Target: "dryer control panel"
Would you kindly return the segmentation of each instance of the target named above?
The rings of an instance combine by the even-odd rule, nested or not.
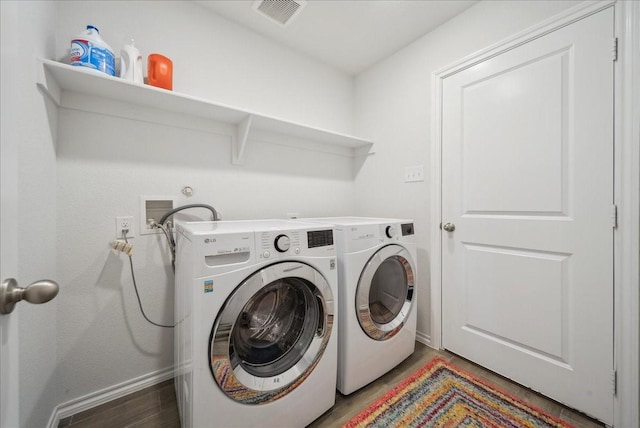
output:
[[[408,236],[414,235],[414,227],[413,223],[393,223],[391,224],[384,224],[380,226],[380,234],[381,240],[388,240],[395,241]]]
[[[414,227],[413,223],[403,223],[402,225],[401,223],[402,236],[413,235],[414,233]]]

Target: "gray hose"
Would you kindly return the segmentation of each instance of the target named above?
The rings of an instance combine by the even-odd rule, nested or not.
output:
[[[203,208],[207,209],[211,211],[213,216],[213,221],[219,221],[219,216],[216,210],[212,206],[205,204],[190,204],[179,207],[173,209],[164,214],[158,223],[163,225],[170,216],[178,212],[186,209],[195,208]]]

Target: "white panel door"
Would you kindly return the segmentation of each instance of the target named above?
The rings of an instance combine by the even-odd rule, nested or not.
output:
[[[612,217],[613,191],[613,7],[586,18],[483,61],[444,79],[442,114],[442,222],[454,224],[455,230],[442,233],[443,347],[570,406],[611,424],[613,415],[612,371],[613,367],[613,240]]]
[[[17,204],[17,178],[15,173],[17,166],[16,147],[1,135],[0,144],[0,158],[1,162],[0,171],[0,281],[17,276],[17,233],[16,233],[18,221],[16,208]],[[18,375],[19,371],[18,310],[8,315],[0,315],[0,428],[11,428],[19,426],[18,419],[19,401],[19,388]]]
[[[13,83],[11,79],[12,73],[8,66],[16,60],[3,45],[1,56],[0,88],[3,94],[1,99],[0,138],[0,281],[13,277],[17,277],[18,269],[18,142],[10,131],[11,123],[15,118],[11,102],[15,99],[7,94]],[[0,428],[13,428],[19,426],[19,386],[18,375],[19,371],[18,310],[9,315],[0,315]],[[4,21],[15,17],[11,10],[2,7],[1,33],[3,41],[10,39],[9,29],[14,27]]]

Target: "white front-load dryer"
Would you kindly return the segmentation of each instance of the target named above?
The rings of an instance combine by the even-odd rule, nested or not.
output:
[[[417,275],[416,262],[416,249],[413,220],[352,217],[331,217],[300,220],[305,221],[317,221],[334,225],[339,267],[339,315],[338,372],[337,389],[344,394],[349,394],[375,380],[395,367],[413,353],[415,348],[417,315],[416,290]]]
[[[337,358],[337,261],[332,226],[279,220],[254,221],[192,222],[177,224],[176,284],[175,385],[182,427],[304,427],[335,404]]]

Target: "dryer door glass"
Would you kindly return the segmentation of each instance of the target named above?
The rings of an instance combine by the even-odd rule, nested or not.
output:
[[[238,287],[225,303],[213,327],[210,343],[211,371],[217,383],[230,398],[248,404],[256,404],[274,400],[290,392],[309,375],[320,359],[331,334],[334,310],[333,297],[328,283],[318,271],[302,263],[286,262],[272,265],[253,274]]]
[[[408,287],[407,274],[401,260],[397,257],[391,257],[382,262],[374,274],[369,292],[369,306],[372,320],[378,324],[386,324],[393,320],[400,312],[405,302]]]
[[[389,245],[381,249],[373,255],[364,268],[359,281],[356,294],[356,311],[359,322],[362,328],[369,337],[378,340],[386,340],[398,333],[403,326],[412,306],[414,286],[414,273],[413,262],[407,250],[397,245]]]

